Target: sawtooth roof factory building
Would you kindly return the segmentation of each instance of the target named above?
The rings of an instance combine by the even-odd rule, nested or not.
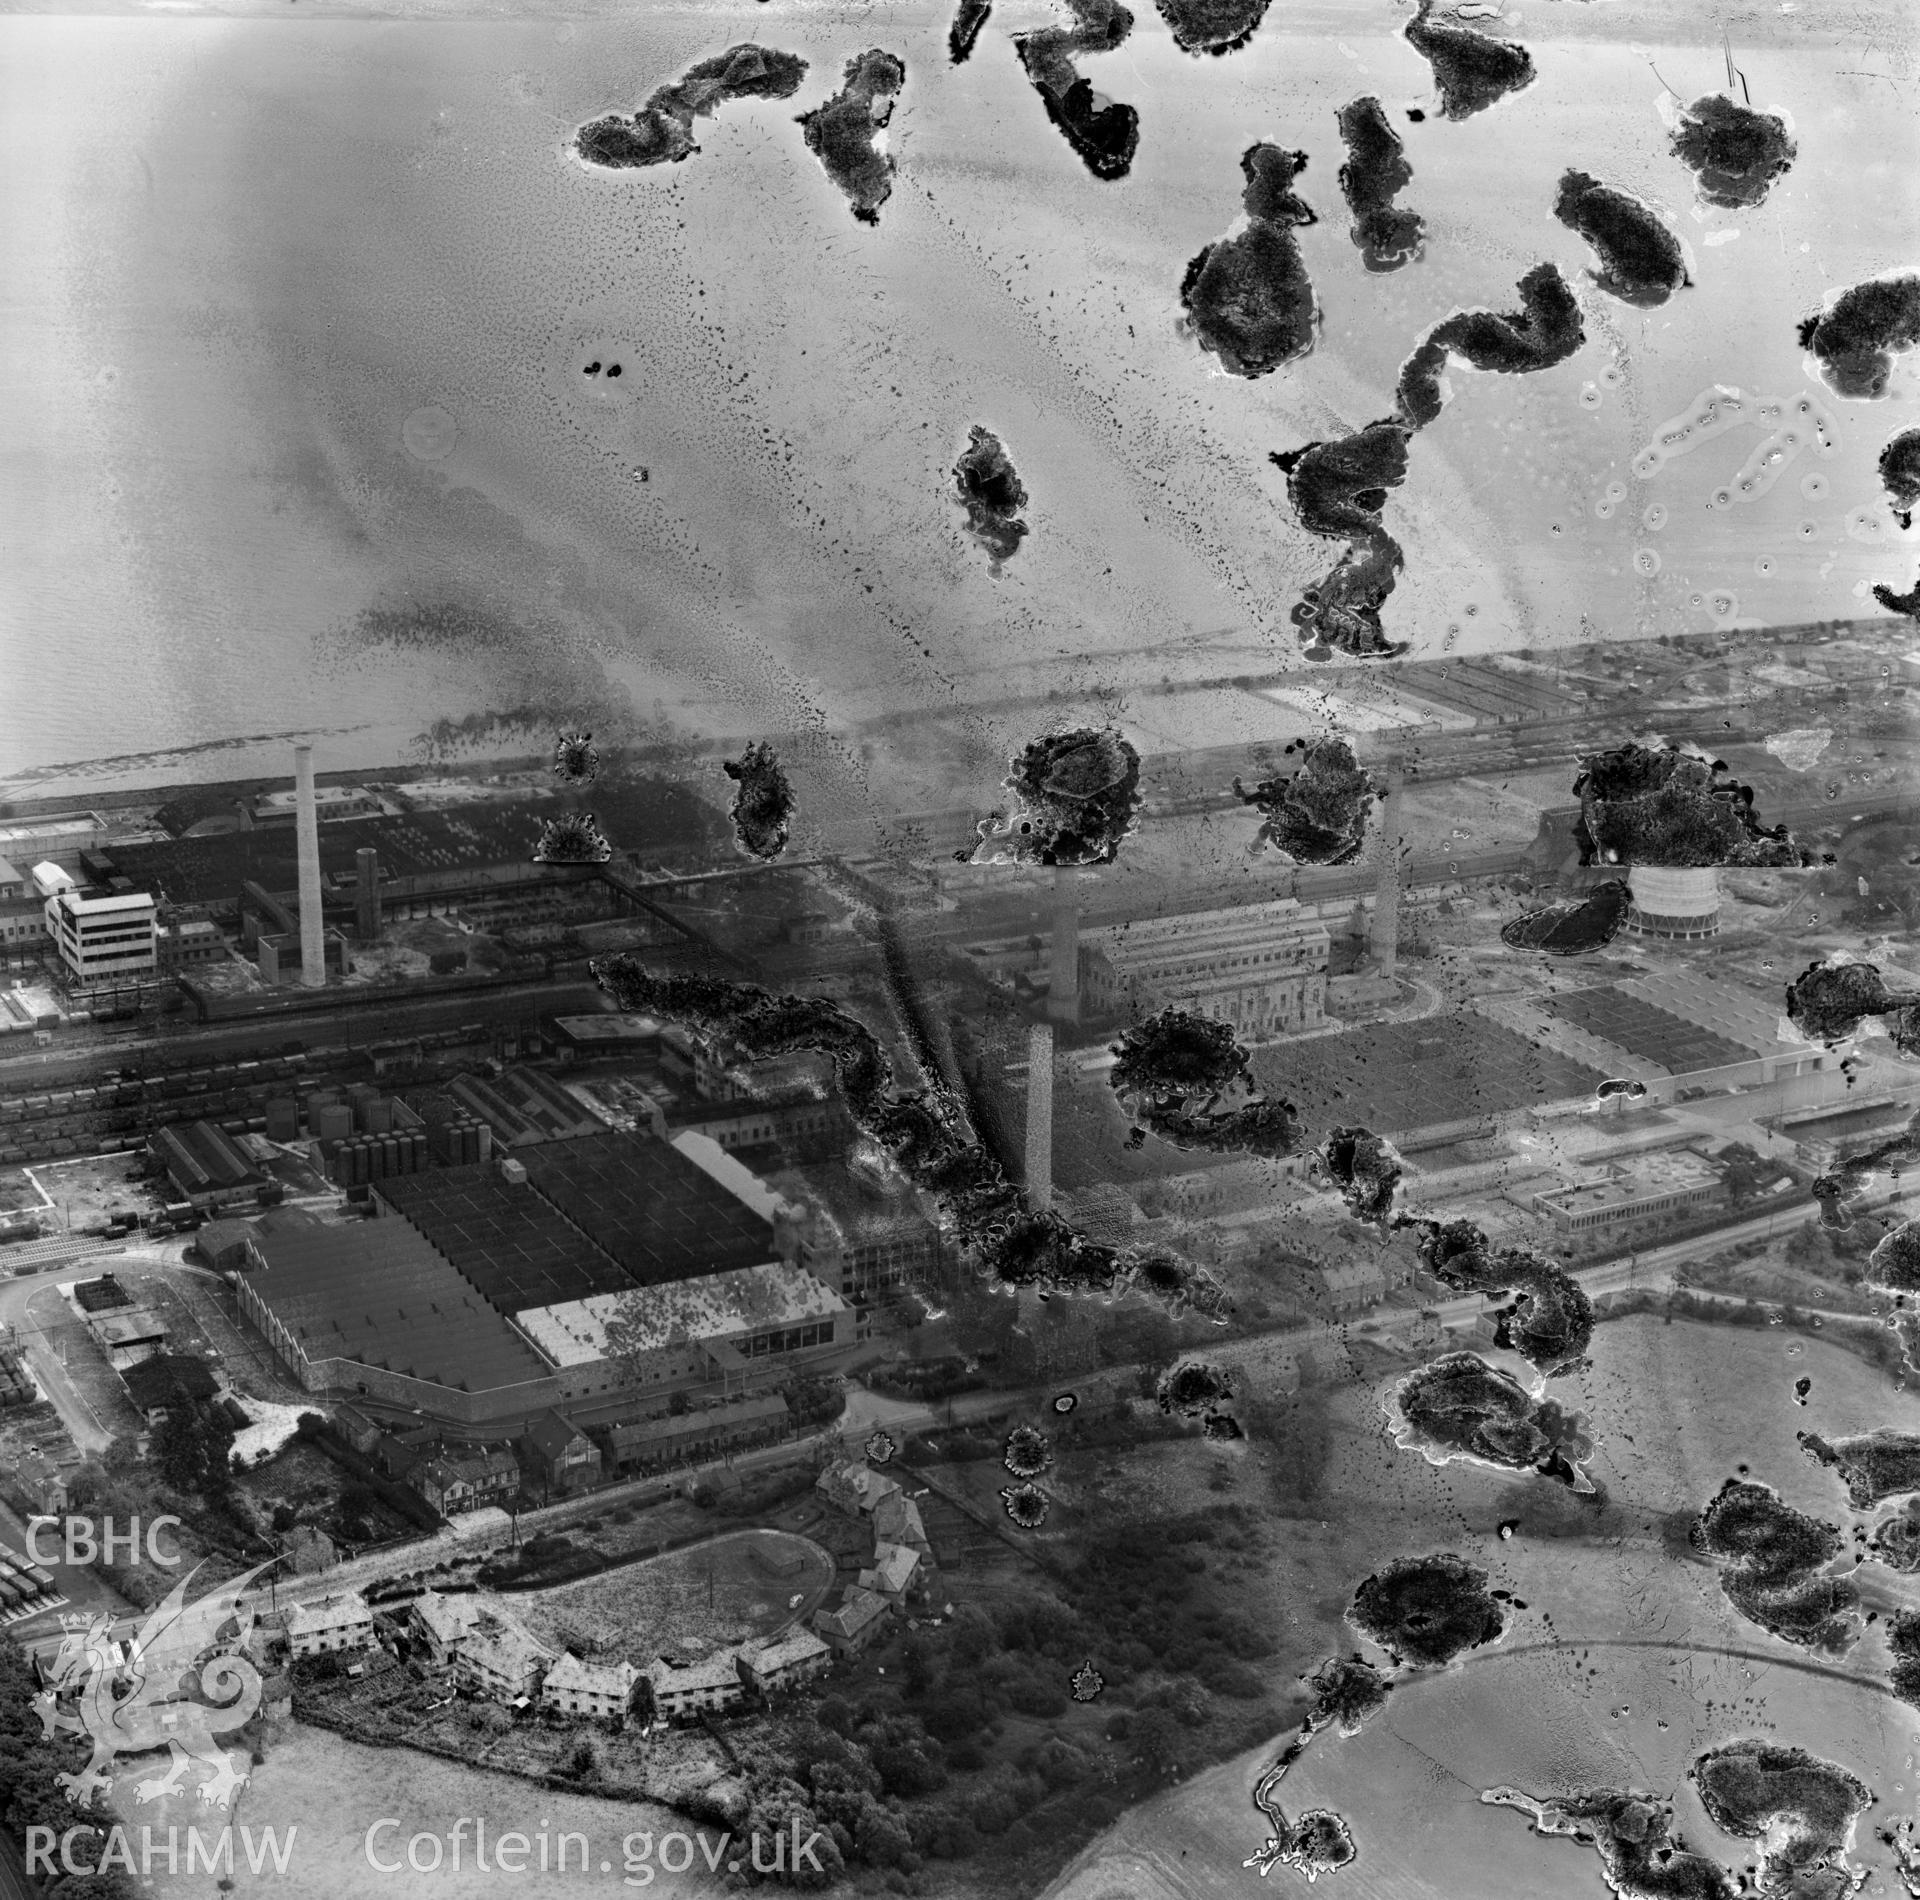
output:
[[[373,1189],[374,1221],[252,1234],[238,1286],[242,1310],[305,1389],[351,1399],[376,1415],[422,1414],[457,1435],[489,1438],[517,1432],[552,1408],[584,1429],[665,1413],[674,1392],[733,1399],[838,1362],[855,1343],[858,1317],[839,1292],[807,1272],[787,1209],[750,1172],[696,1136],[672,1145],[647,1135],[613,1134],[524,1146],[500,1161],[381,1180]]]

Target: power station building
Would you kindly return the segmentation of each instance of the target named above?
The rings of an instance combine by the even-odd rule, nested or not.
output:
[[[1113,974],[1118,994],[1141,1015],[1176,1006],[1227,1023],[1249,1038],[1276,1037],[1323,1026],[1331,938],[1323,925],[1291,898],[1258,904],[1133,922],[1091,933]]]
[[[1635,865],[1627,875],[1631,898],[1627,921],[1628,933],[1671,942],[1703,941],[1720,933],[1720,896],[1716,867],[1666,868]]]

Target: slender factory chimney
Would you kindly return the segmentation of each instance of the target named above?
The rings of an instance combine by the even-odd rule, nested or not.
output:
[[[356,853],[357,881],[357,934],[362,942],[371,944],[379,940],[381,933],[381,913],[379,897],[379,868],[377,850],[363,846]]]
[[[1047,1011],[1050,1022],[1071,1025],[1079,1022],[1079,995],[1078,904],[1068,880],[1070,873],[1056,870]]]
[[[326,980],[317,812],[315,793],[312,746],[303,744],[295,747],[297,811],[298,895],[302,983],[306,988],[323,987]]]
[[[1053,1104],[1053,1030],[1048,1024],[1034,1024],[1029,1032],[1029,1067],[1025,1143],[1026,1192],[1031,1209],[1037,1213],[1049,1210],[1052,1200],[1051,1160]]]
[[[1384,793],[1375,803],[1379,850],[1376,871],[1375,903],[1369,943],[1380,975],[1388,978],[1395,974],[1401,878],[1401,767],[1396,758],[1383,771]]]

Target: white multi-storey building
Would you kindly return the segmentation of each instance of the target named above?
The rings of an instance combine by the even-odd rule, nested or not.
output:
[[[35,867],[34,882],[44,899],[43,915],[47,932],[70,986],[89,987],[155,977],[158,963],[156,901],[150,894],[128,892],[102,896],[83,896],[66,874],[48,862]]]

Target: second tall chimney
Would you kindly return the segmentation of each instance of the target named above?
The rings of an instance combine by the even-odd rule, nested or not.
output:
[[[1026,1194],[1032,1212],[1047,1212],[1052,1202],[1051,1158],[1053,1103],[1053,1032],[1048,1024],[1034,1024],[1029,1032],[1029,1065],[1025,1143]]]
[[[295,747],[297,812],[298,892],[302,984],[307,988],[324,987],[326,979],[318,826],[312,746],[303,744]]]

